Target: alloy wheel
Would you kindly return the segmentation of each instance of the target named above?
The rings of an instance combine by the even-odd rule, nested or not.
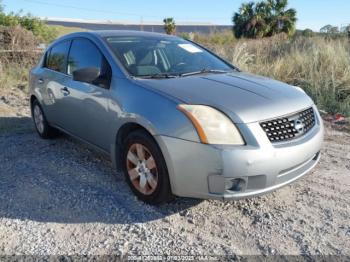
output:
[[[126,161],[128,174],[133,185],[138,191],[145,195],[150,195],[156,190],[158,183],[158,172],[155,160],[150,152],[144,145],[137,143],[131,145],[128,151]]]

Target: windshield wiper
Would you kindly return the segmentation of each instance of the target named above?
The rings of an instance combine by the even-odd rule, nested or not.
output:
[[[156,73],[158,74],[141,75],[137,76],[134,77],[138,77],[148,79],[156,79],[171,78],[175,78],[179,76],[178,74],[161,73]]]
[[[209,69],[201,69],[203,70],[191,72],[185,73],[180,74],[181,77],[191,76],[194,75],[210,73],[215,73],[217,74],[228,73],[232,71],[225,70]]]
[[[156,79],[173,78],[190,76],[194,75],[211,73],[218,74],[222,74],[232,72],[232,70],[227,70],[209,69],[201,69],[203,70],[184,73],[160,73],[145,75],[137,75],[133,77],[135,77],[147,79]]]

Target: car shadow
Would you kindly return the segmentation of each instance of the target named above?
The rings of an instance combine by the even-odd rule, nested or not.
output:
[[[131,191],[125,181],[123,176],[114,170],[108,157],[78,141],[64,134],[52,140],[42,140],[36,133],[30,117],[0,117],[0,217],[43,222],[68,223],[111,223],[118,224],[139,223],[162,219],[177,213],[181,213],[202,202],[201,200],[185,198],[177,198],[172,202],[158,206],[150,206],[138,200]]]

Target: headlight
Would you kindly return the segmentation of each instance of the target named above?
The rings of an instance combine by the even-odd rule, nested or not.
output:
[[[245,145],[244,141],[237,128],[228,117],[219,111],[211,107],[202,105],[187,105],[183,104],[176,107],[181,111],[189,118],[197,131],[199,137],[202,143],[209,144],[234,145]]]

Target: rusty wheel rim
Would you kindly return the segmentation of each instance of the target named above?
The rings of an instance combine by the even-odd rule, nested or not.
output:
[[[153,193],[156,189],[158,184],[158,172],[156,164],[154,158],[150,152],[145,146],[141,144],[136,143],[131,145],[128,151],[127,158],[126,163],[127,161],[127,168],[128,174],[133,185],[138,191],[145,195],[149,195]]]

